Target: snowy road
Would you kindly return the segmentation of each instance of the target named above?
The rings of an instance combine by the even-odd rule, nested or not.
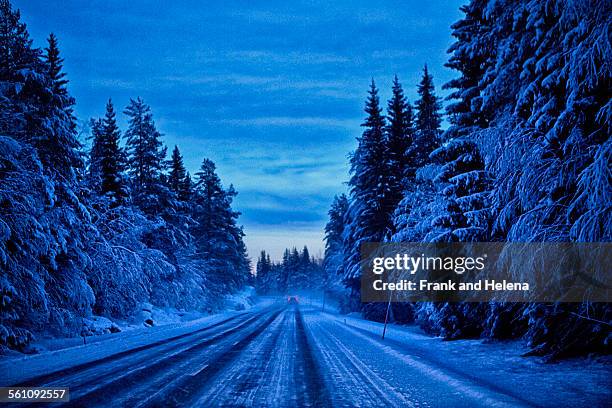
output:
[[[159,340],[69,368],[38,376],[20,384],[26,386],[70,386],[70,406],[204,406],[288,406],[436,407],[441,406],[465,407],[556,406],[597,406],[610,395],[589,394],[589,390],[579,389],[575,392],[560,394],[558,378],[565,378],[563,371],[552,376],[552,380],[534,384],[532,377],[520,376],[506,363],[489,367],[476,361],[477,355],[466,350],[466,358],[454,358],[453,350],[439,340],[395,331],[383,342],[372,327],[377,328],[376,323],[348,321],[342,317],[322,313],[313,307],[277,304],[259,310],[232,315],[191,331]],[[609,381],[605,371],[586,380],[598,390]],[[476,363],[483,372],[469,368]],[[529,385],[541,392],[529,392]]]

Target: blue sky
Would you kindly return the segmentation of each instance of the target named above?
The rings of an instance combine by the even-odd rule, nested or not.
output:
[[[386,100],[393,75],[397,73],[411,102],[416,98],[415,90],[423,64],[427,63],[438,88],[456,74],[443,67],[451,41],[450,25],[460,17],[460,0],[406,1],[214,1],[108,0],[34,1],[14,0],[37,46],[44,46],[44,40],[50,31],[58,35],[72,94],[77,98],[76,112],[80,120],[102,115],[109,96],[122,111],[130,97],[142,96],[152,107],[156,120],[168,146],[179,145],[189,170],[194,173],[205,156],[215,161],[224,184],[233,183],[239,193],[234,206],[242,213],[240,221],[245,227],[247,246],[252,257],[265,248],[277,259],[284,247],[308,245],[315,254],[322,251],[323,228],[333,195],[344,191],[348,174],[347,153],[354,149],[363,116],[363,104],[370,78],[374,78]]]

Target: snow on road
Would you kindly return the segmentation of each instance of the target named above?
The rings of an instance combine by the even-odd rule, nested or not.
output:
[[[70,386],[71,406],[126,406],[130,407],[163,406],[301,406],[426,407],[603,406],[611,399],[609,363],[590,363],[588,369],[573,362],[551,365],[534,363],[534,359],[516,358],[517,350],[507,345],[484,345],[478,342],[445,342],[422,335],[408,328],[393,327],[384,341],[380,339],[380,324],[320,312],[317,307],[285,305],[282,301],[246,311],[229,313],[197,322],[157,329],[148,342],[138,335],[118,336],[116,341],[102,342],[36,356],[0,361],[1,385],[54,386]]]

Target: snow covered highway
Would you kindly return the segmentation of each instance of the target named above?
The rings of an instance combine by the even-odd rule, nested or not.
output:
[[[600,365],[576,378],[567,375],[573,368],[567,364],[542,366],[516,356],[517,350],[501,345],[483,345],[478,342],[443,342],[404,328],[392,327],[384,341],[380,339],[380,324],[321,312],[319,307],[304,305],[287,305],[283,300],[252,310],[224,315],[186,331],[168,330],[163,337],[145,344],[132,344],[75,365],[65,357],[79,350],[81,354],[107,347],[103,341],[47,355],[49,370],[42,367],[21,375],[21,380],[10,385],[37,387],[70,387],[70,401],[67,406],[115,406],[136,407],[159,406],[243,406],[252,407],[279,406],[283,407],[318,406],[466,407],[561,406],[600,406],[609,396],[609,369]],[[501,356],[488,364],[483,362],[482,348],[496,347]],[[11,366],[27,366],[28,357]],[[65,361],[65,368],[57,369],[61,364],[53,360]],[[12,379],[20,379],[18,372]],[[0,367],[6,369],[6,360]]]

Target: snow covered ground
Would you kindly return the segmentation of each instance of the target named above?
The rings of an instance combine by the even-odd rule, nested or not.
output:
[[[446,342],[424,335],[415,328],[390,326],[385,341],[380,338],[382,325],[355,317],[321,312],[320,307],[309,299],[302,299],[301,306],[287,305],[285,298],[267,298],[248,310],[228,312],[196,320],[114,334],[107,339],[53,352],[0,361],[1,385],[69,386],[72,406],[360,406],[428,407],[589,406],[606,406],[611,399],[612,364],[608,358],[571,360],[556,364],[545,364],[536,358],[520,358],[520,343],[483,344],[479,341]]]
[[[87,319],[83,319],[83,330],[86,334],[85,339],[78,333],[69,337],[57,337],[54,333],[40,332],[35,334],[36,339],[29,348],[39,353],[79,346],[85,343],[95,343],[118,338],[117,334],[121,332],[130,332],[135,330],[139,333],[153,334],[155,331],[145,329],[172,324],[174,328],[183,324],[189,325],[207,321],[211,318],[217,316],[221,313],[225,314],[229,311],[240,311],[252,308],[255,304],[270,301],[256,297],[255,290],[252,286],[246,286],[243,290],[231,295],[226,296],[223,303],[225,311],[207,313],[203,312],[178,310],[170,307],[162,308],[146,303],[142,304],[137,312],[128,320],[124,321],[95,315]],[[13,357],[23,357],[22,353],[14,352],[9,350]]]
[[[385,339],[381,340],[382,324],[355,318],[304,312],[306,323],[312,329],[322,354],[335,347],[342,350],[348,365],[363,366],[362,379],[394,390],[393,394],[385,393],[380,397],[381,405],[410,406],[605,406],[612,396],[612,360],[604,357],[595,362],[585,358],[553,364],[543,363],[539,358],[520,358],[522,345],[518,342],[486,344],[480,341],[469,340],[448,342],[425,335],[416,327],[388,326]],[[350,376],[339,374],[338,378],[350,381]],[[356,386],[335,389],[360,389]]]

